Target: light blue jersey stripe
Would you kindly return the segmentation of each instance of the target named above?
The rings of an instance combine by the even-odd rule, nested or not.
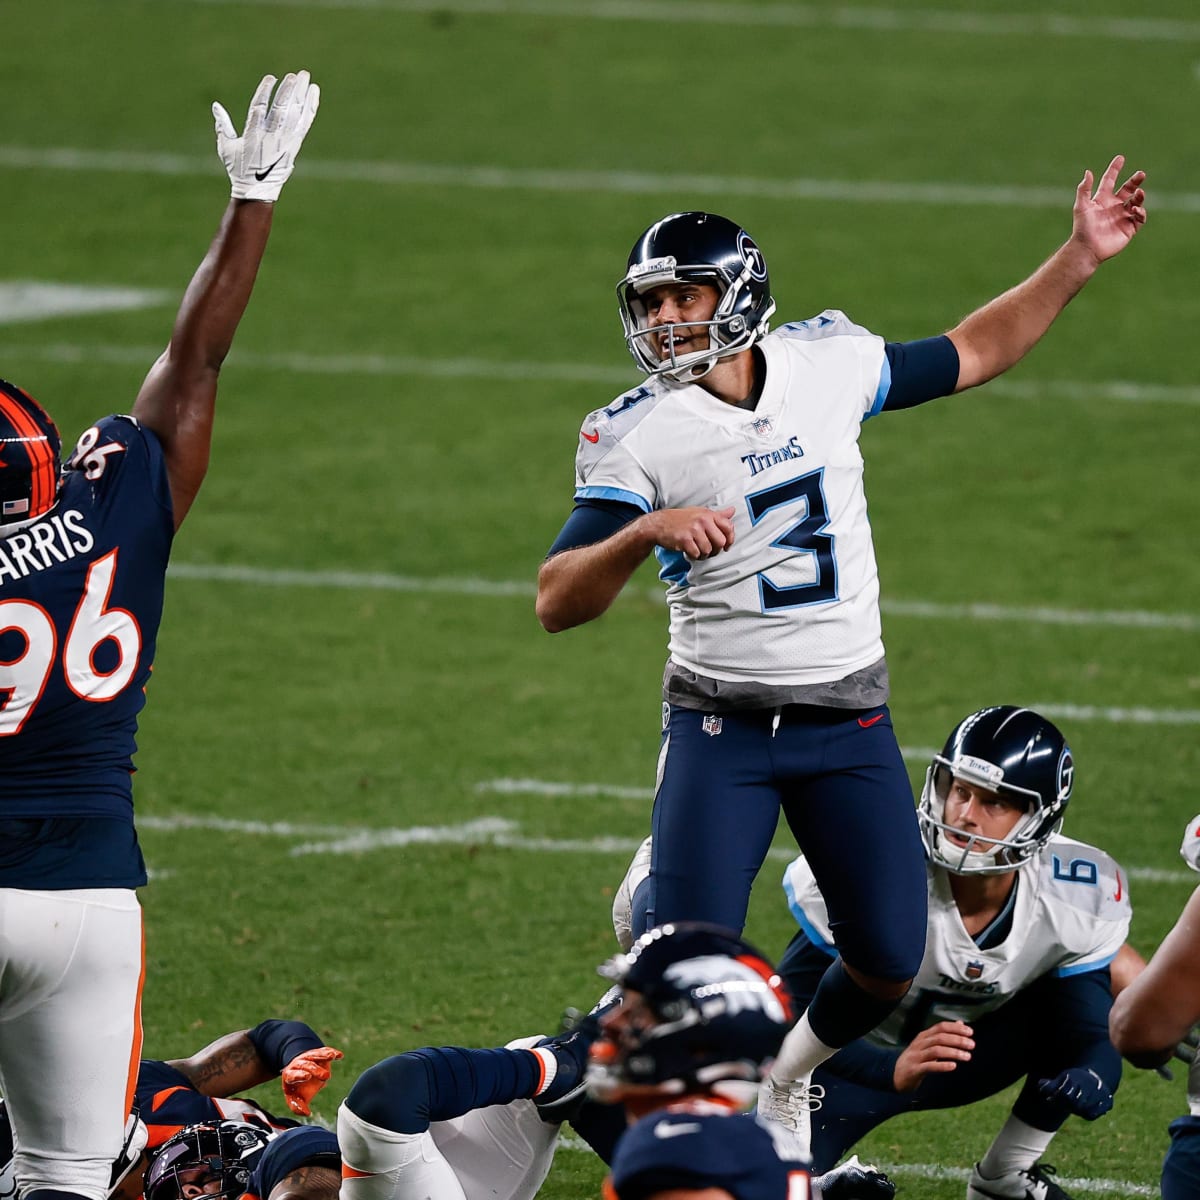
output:
[[[888,394],[890,391],[892,379],[890,361],[885,351],[882,363],[879,382],[874,400],[870,409],[863,420],[869,419],[882,411]]]
[[[1115,953],[1099,960],[1094,960],[1084,963],[1073,964],[1057,968],[1053,973],[1055,977],[1064,978],[1102,969],[1110,964],[1115,957]]]
[[[574,498],[576,502],[589,499],[596,500],[607,500],[633,504],[645,513],[650,513],[654,509],[650,502],[638,494],[622,489],[604,486],[584,486],[577,489]]]

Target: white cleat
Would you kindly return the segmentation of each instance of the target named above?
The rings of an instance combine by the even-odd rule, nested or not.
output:
[[[1030,1168],[1009,1173],[992,1180],[981,1175],[978,1162],[973,1168],[967,1185],[967,1200],[1070,1200],[1069,1195],[1050,1178],[1055,1174],[1055,1168],[1036,1163]]]
[[[799,1144],[804,1158],[811,1160],[811,1114],[821,1107],[825,1092],[823,1086],[811,1084],[808,1077],[781,1086],[768,1073],[759,1087],[757,1110],[759,1117],[779,1126],[792,1134]]]

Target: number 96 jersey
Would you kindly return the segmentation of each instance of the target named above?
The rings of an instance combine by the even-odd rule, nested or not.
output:
[[[671,660],[710,678],[785,686],[823,684],[844,678],[882,659],[877,572],[863,486],[863,462],[857,441],[863,420],[881,410],[890,378],[883,339],[855,325],[840,312],[828,310],[815,319],[782,327],[758,344],[767,368],[762,393],[753,411],[723,402],[697,385],[678,387],[653,379],[585,419],[576,464],[575,500],[617,500],[647,511],[693,507],[734,508],[733,547],[699,562],[659,547],[660,576],[669,586]]]
[[[111,416],[84,432],[64,469],[55,507],[36,521],[0,539],[0,777],[0,817],[132,817],[131,774],[138,714],[143,706],[162,610],[165,574],[173,533],[173,515],[164,458],[156,437],[130,417]]]

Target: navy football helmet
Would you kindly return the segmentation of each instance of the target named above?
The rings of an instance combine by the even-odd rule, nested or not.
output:
[[[0,379],[0,534],[35,520],[51,510],[57,502],[60,467],[61,439],[55,423],[38,403],[21,389]]]
[[[765,258],[747,231],[724,217],[702,212],[687,212],[667,216],[650,227],[638,239],[629,256],[626,274],[616,287],[627,346],[641,370],[677,383],[692,382],[709,372],[719,358],[743,351],[766,334],[774,308]],[[673,343],[666,357],[660,356],[655,342],[664,334],[672,332],[676,326],[648,327],[644,293],[663,284],[697,282],[716,286],[720,298],[711,320],[678,326],[692,328],[708,326],[709,349],[676,355]]]
[[[1052,723],[1031,710],[1007,705],[981,709],[962,720],[951,734],[941,754],[935,756],[927,772],[918,808],[918,818],[928,858],[935,864],[958,874],[994,874],[1008,872],[1027,864],[1060,828],[1072,791],[1074,772],[1073,757],[1062,733]],[[945,835],[952,828],[944,822],[944,804],[954,777],[1019,802],[1025,811],[1004,839],[969,838],[965,847],[952,844]],[[993,848],[983,853],[977,847],[982,840]]]
[[[721,1093],[747,1104],[756,1096],[758,1081],[795,1020],[789,996],[775,968],[760,952],[728,929],[697,922],[674,922],[647,931],[626,954],[616,955],[599,972],[619,986],[623,1001],[601,1017],[600,1037],[592,1045],[588,1074],[588,1090],[600,1100],[616,1099],[632,1092],[674,1094],[699,1091]]]
[[[188,1126],[162,1144],[156,1152],[145,1177],[144,1200],[183,1200],[185,1187],[219,1182],[219,1189],[208,1195],[235,1199],[248,1190],[249,1179],[260,1154],[271,1138],[265,1130],[246,1122],[231,1120],[220,1120]]]

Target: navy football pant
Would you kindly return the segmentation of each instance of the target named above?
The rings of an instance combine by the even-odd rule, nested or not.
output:
[[[743,930],[751,888],[767,854],[781,811],[813,870],[828,907],[834,938],[844,962],[871,976],[904,981],[914,976],[923,957],[927,916],[926,874],[912,791],[886,706],[865,711],[806,706],[784,706],[774,728],[775,709],[706,714],[672,705],[664,738],[652,823],[653,857],[644,911],[635,913],[634,934],[668,920],[699,919]]]
[[[996,1011],[969,1021],[976,1041],[970,1062],[960,1062],[953,1072],[927,1075],[915,1091],[903,1093],[873,1088],[838,1077],[826,1064],[815,1069],[813,1082],[826,1088],[822,1106],[812,1117],[813,1171],[820,1172],[830,1169],[870,1130],[901,1113],[961,1107],[996,1094],[1024,1077],[1026,1081],[1012,1108],[1017,1118],[1047,1132],[1057,1131],[1067,1118],[1061,1107],[1042,1097],[1036,1087],[1041,1079],[1052,1078],[1080,1061],[1086,1041],[1072,1029],[1048,1020],[1042,989],[1036,983]]]
[[[1161,1200],[1193,1200],[1200,1195],[1200,1117],[1186,1116],[1173,1121],[1169,1126],[1171,1142],[1164,1161],[1161,1182]]]

